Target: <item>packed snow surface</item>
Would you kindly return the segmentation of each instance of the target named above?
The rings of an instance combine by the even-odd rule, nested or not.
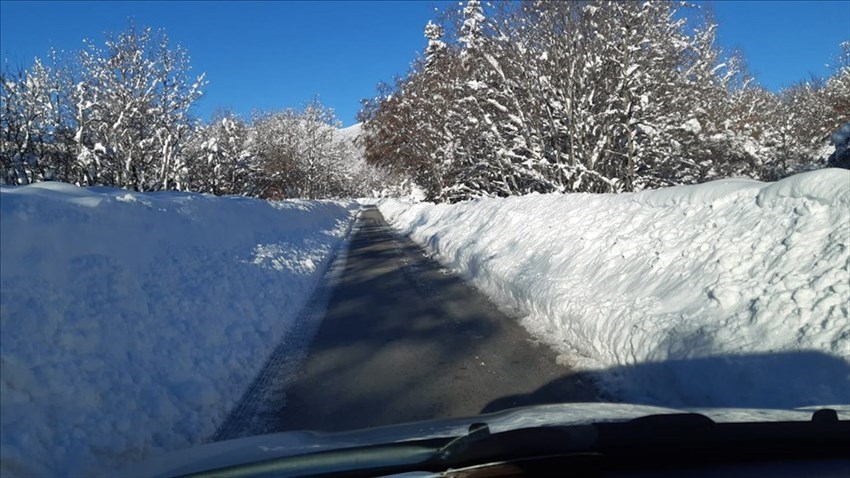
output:
[[[293,201],[273,202],[234,197],[221,198],[189,193],[138,193],[106,188],[81,188],[59,183],[41,183],[27,187],[0,187],[0,327],[0,409],[2,416],[0,472],[3,476],[76,476],[107,475],[126,464],[201,442],[213,433],[259,371],[268,355],[290,330],[352,222],[357,207],[354,203]]]
[[[793,176],[775,183],[733,179],[622,195],[565,194],[477,200],[454,205],[414,204],[386,199],[379,207],[390,223],[416,240],[449,267],[459,271],[503,307],[519,316],[532,335],[556,349],[566,364],[595,373],[604,392],[625,401],[676,406],[787,408],[824,404],[850,403],[850,171],[827,169]]]

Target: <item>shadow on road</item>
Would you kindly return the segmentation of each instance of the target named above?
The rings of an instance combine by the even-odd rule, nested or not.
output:
[[[335,289],[320,329],[310,347],[310,355],[286,392],[286,403],[281,412],[280,430],[304,429],[334,431],[438,418],[473,415],[496,397],[527,393],[567,373],[569,369],[556,363],[555,354],[545,346],[536,344],[514,319],[507,317],[476,290],[429,258],[411,241],[392,232],[375,209],[363,212],[360,228],[351,241],[346,267]],[[592,401],[597,398],[592,382],[580,378],[560,388],[564,401]]]
[[[612,401],[673,407],[783,408],[850,403],[850,362],[816,351],[784,352],[680,359],[631,365],[578,373],[558,364],[554,352],[533,340],[517,321],[506,316],[474,288],[427,257],[415,243],[391,231],[375,208],[363,211],[359,229],[352,238],[345,267],[332,294],[327,311],[300,370],[292,376],[282,377],[279,382],[290,384],[271,403],[267,432],[294,430],[339,431],[434,419],[468,416],[522,406],[573,402]]]
[[[674,407],[704,407],[784,409],[820,405],[850,405],[850,362],[818,351],[790,351],[786,352],[736,355],[724,355],[638,364],[611,368],[594,372],[566,375],[552,381],[530,393],[503,397],[490,402],[480,412],[485,413],[507,408],[512,403],[534,404],[545,403],[558,403],[563,390],[569,390],[577,380],[598,380],[603,399],[630,403]]]

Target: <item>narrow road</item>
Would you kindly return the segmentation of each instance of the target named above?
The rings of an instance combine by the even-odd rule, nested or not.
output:
[[[504,315],[482,294],[426,256],[416,244],[392,231],[376,208],[365,209],[350,244],[346,266],[331,297],[325,317],[310,347],[308,356],[286,390],[286,405],[281,412],[279,430],[312,430],[335,431],[438,418],[474,415],[486,411],[536,403],[596,401],[596,392],[589,381],[556,363],[554,353],[544,346],[535,344],[525,330],[514,320]]]

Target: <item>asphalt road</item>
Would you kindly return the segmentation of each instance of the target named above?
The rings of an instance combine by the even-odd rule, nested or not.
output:
[[[517,406],[542,403],[594,401],[597,393],[589,380],[556,363],[555,354],[544,345],[537,345],[516,320],[504,315],[482,294],[426,256],[416,244],[392,231],[376,208],[365,209],[350,244],[346,265],[332,294],[324,320],[309,347],[307,357],[285,391],[286,400],[277,429],[337,431],[430,419],[466,416]]]

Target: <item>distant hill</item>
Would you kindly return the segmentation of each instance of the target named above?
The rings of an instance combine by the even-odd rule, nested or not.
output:
[[[343,128],[337,130],[337,133],[342,137],[354,141],[360,136],[362,129],[362,123],[356,123],[356,124]]]
[[[365,155],[363,144],[359,140],[362,130],[362,123],[357,123],[345,128],[341,128],[337,130],[337,135],[341,140],[350,142],[353,146],[353,148],[357,153],[359,159],[363,159]]]

